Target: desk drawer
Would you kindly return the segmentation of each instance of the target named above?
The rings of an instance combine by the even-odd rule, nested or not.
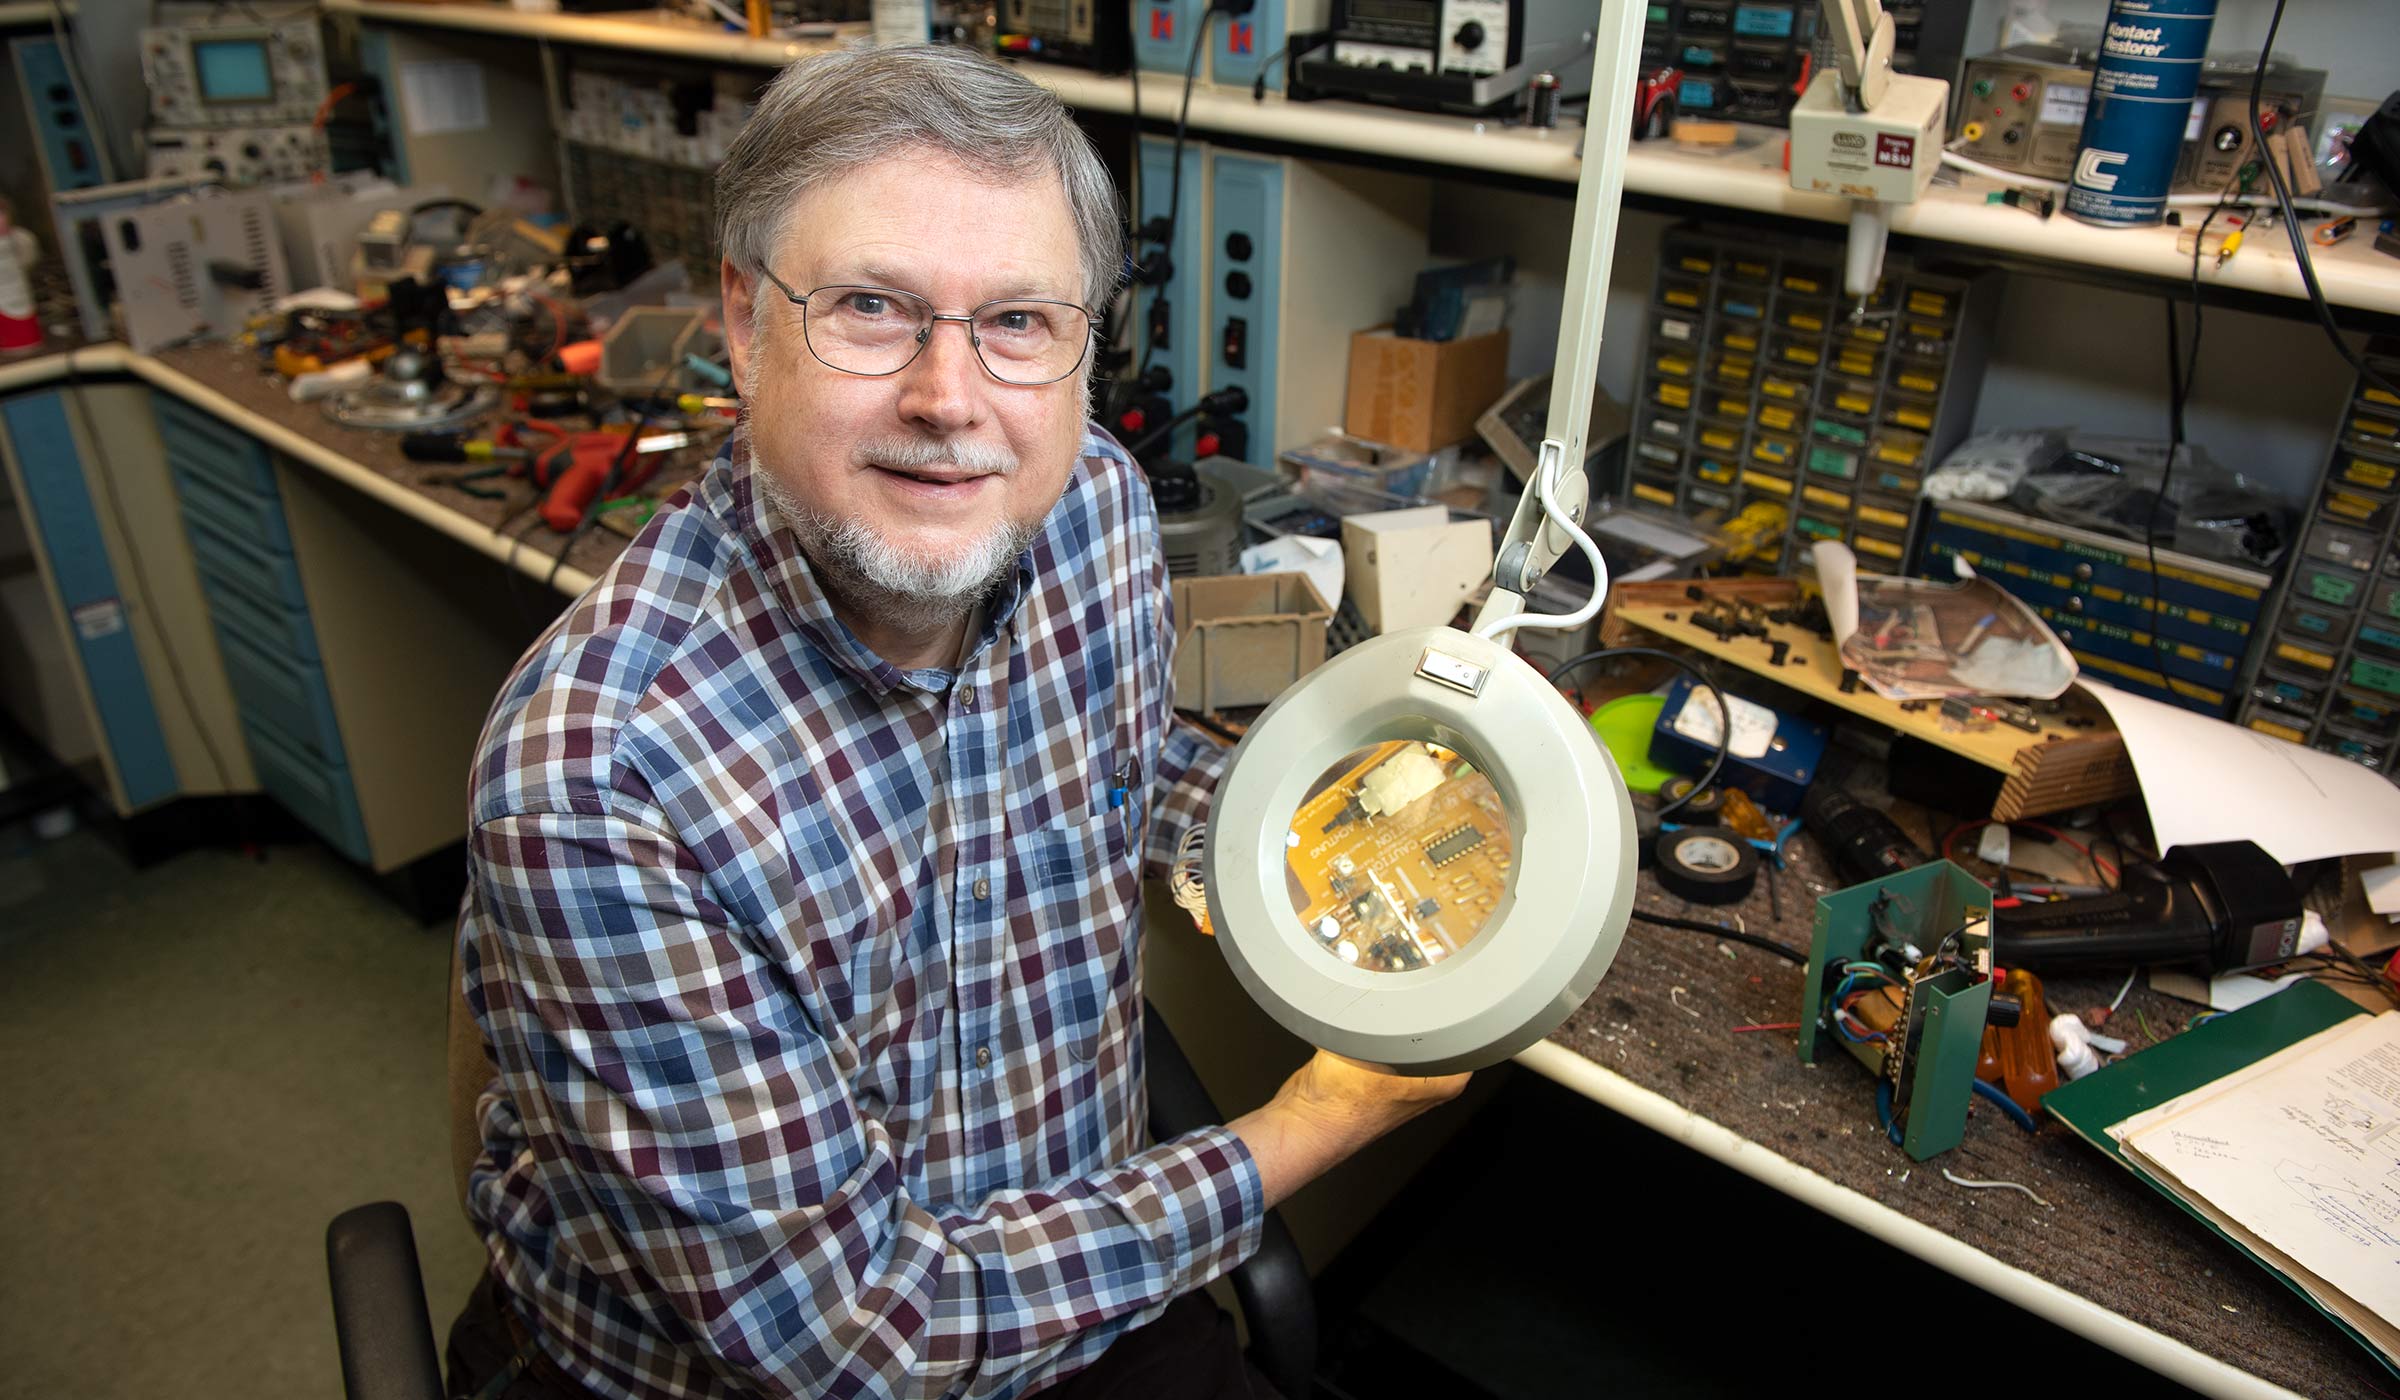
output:
[[[223,532],[267,550],[288,556],[291,544],[278,498],[238,492],[221,484],[219,479],[177,465],[172,472],[185,520],[204,519]]]
[[[249,591],[261,604],[306,616],[306,600],[296,564],[289,554],[270,551],[224,528],[211,516],[186,511],[185,520],[195,559],[202,572]]]
[[[268,645],[270,651],[286,651],[298,658],[313,662],[320,657],[310,617],[304,611],[294,610],[276,600],[260,598],[253,585],[215,574],[204,560],[198,571],[211,616],[220,627],[231,626]]]
[[[242,725],[261,786],[333,847],[363,864],[372,864],[353,786],[346,769],[311,757],[245,717]]]
[[[152,403],[163,446],[171,462],[210,477],[239,492],[277,498],[276,479],[265,448],[257,440],[168,394],[153,392]]]
[[[255,635],[230,615],[217,617],[216,630],[229,683],[244,721],[288,738],[322,764],[345,766],[345,752],[322,670],[312,662],[297,661],[279,653],[277,637]]]

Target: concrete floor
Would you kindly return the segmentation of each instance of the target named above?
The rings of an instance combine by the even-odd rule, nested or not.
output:
[[[138,873],[91,833],[38,843],[20,826],[0,830],[0,1057],[8,1082],[0,1097],[0,1240],[0,1397],[333,1397],[341,1393],[324,1262],[324,1227],[349,1205],[395,1198],[411,1211],[439,1338],[475,1283],[483,1255],[455,1200],[445,1146],[443,1023],[449,930],[412,922],[356,871],[313,844],[273,847],[262,864],[225,850],[189,853]]]

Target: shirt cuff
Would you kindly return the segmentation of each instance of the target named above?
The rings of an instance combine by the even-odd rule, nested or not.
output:
[[[1172,1293],[1179,1295],[1200,1287],[1235,1268],[1257,1251],[1262,1240],[1265,1211],[1263,1180],[1251,1151],[1231,1129],[1212,1125],[1160,1143],[1141,1155],[1165,1209]]]

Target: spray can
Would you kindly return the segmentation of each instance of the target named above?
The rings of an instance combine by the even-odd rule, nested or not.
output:
[[[2146,226],[2162,222],[2219,0],[2111,0],[2074,170],[2065,202],[2069,215],[2102,226]]]

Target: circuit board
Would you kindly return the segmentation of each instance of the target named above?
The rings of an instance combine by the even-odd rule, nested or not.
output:
[[[1427,967],[1455,954],[1481,932],[1508,886],[1514,844],[1502,804],[1490,781],[1453,751],[1421,741],[1393,741],[1362,752],[1295,812],[1287,849],[1287,884],[1294,908],[1318,944],[1343,962],[1377,971],[1406,971]]]

